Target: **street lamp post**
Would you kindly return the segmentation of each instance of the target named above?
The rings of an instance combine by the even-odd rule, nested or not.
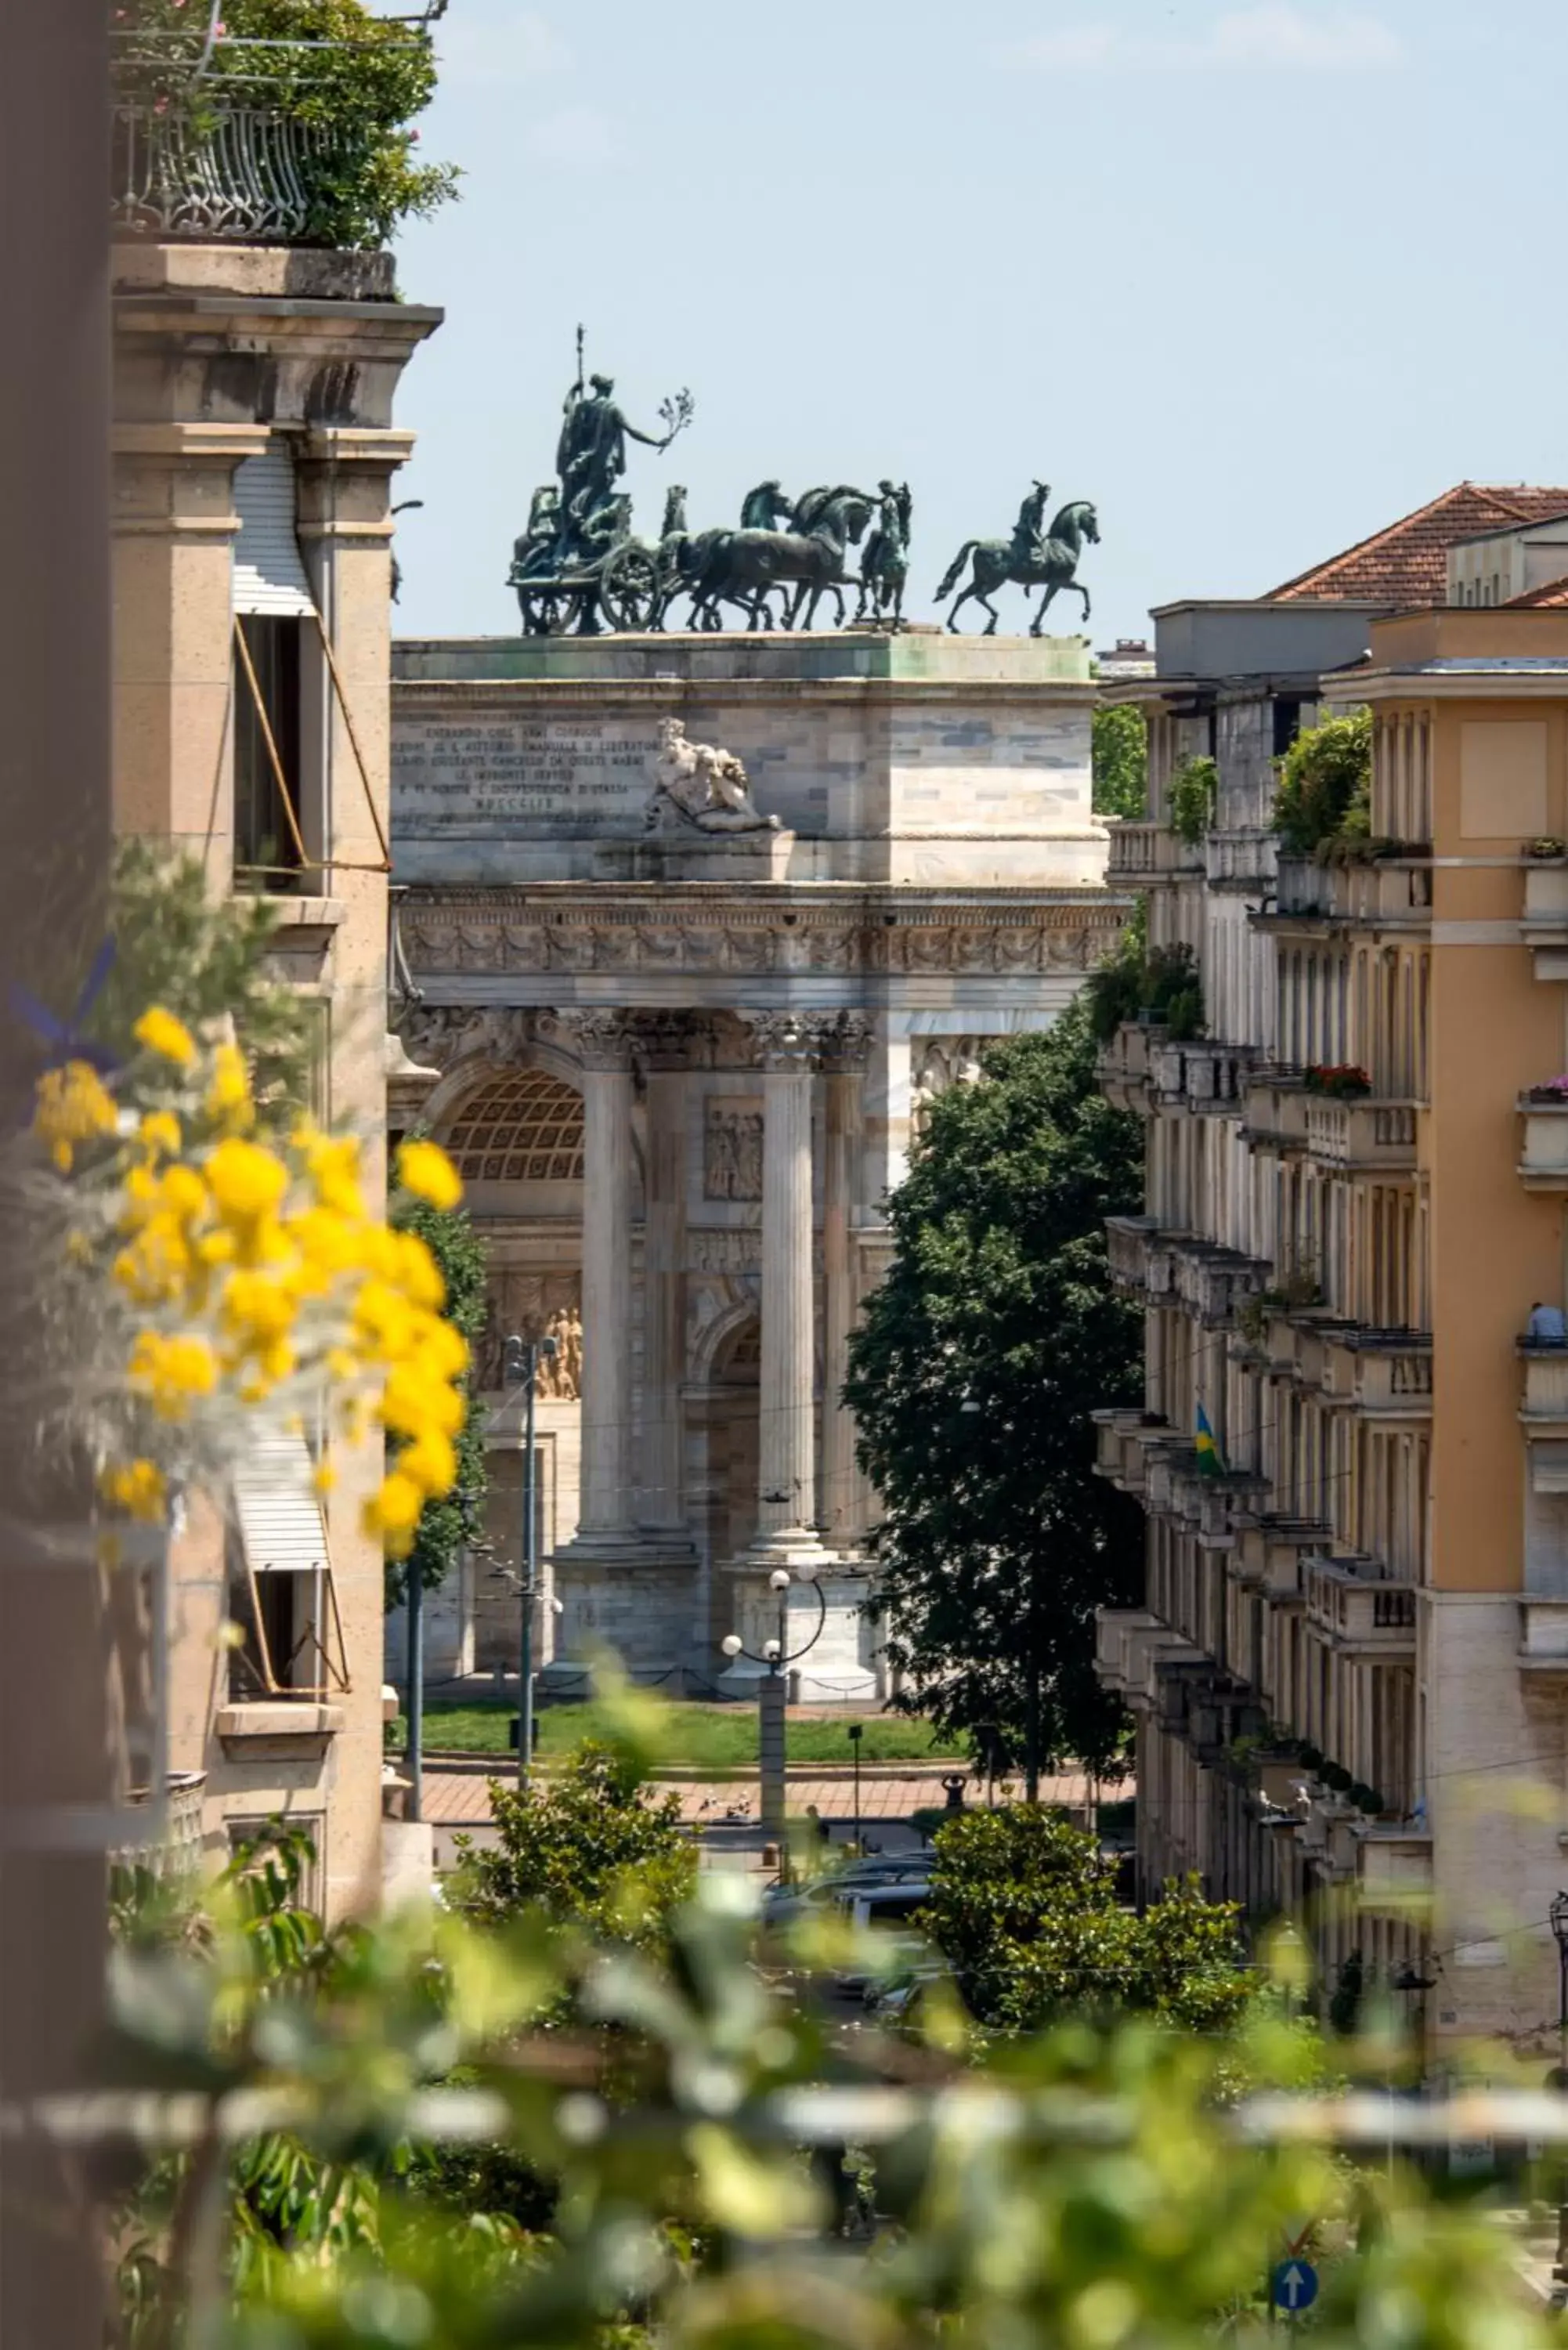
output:
[[[551,1336],[527,1340],[514,1335],[504,1342],[504,1382],[508,1388],[521,1383],[524,1390],[524,1448],[522,1563],[520,1581],[520,1675],[517,1776],[518,1790],[527,1789],[534,1739],[534,1617],[537,1589],[537,1491],[535,1415],[537,1373],[540,1361],[554,1358],[557,1343]]]
[[[1568,1891],[1559,1890],[1549,1904],[1549,1919],[1559,1957],[1559,2060],[1552,2083],[1560,2095],[1568,2093]],[[1568,2296],[1568,2187],[1560,2166],[1558,2182],[1558,2220],[1556,2258],[1553,2272],[1553,2301],[1559,2307]]]
[[[861,1829],[860,1774],[861,1745],[864,1725],[858,1721],[848,1725],[847,1734],[852,1745],[854,1772],[853,1775],[854,1797],[853,1846],[856,1852],[859,1852]]]
[[[746,1648],[738,1634],[727,1635],[721,1644],[724,1656],[732,1660],[743,1657],[767,1669],[758,1686],[760,1806],[764,1831],[779,1841],[782,1874],[787,1878],[785,1711],[788,1669],[814,1648],[826,1624],[826,1602],[813,1564],[805,1561],[795,1571],[799,1581],[812,1590],[817,1603],[817,1619],[809,1638],[794,1651],[788,1648],[788,1599],[793,1576],[783,1567],[772,1571],[768,1584],[778,1598],[779,1635],[764,1643],[761,1656]]]

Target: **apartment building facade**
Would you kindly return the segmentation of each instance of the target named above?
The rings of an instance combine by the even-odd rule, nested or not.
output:
[[[1568,1114],[1551,1085],[1563,1055],[1568,901],[1568,617],[1539,586],[1501,608],[1461,608],[1484,494],[1466,489],[1254,607],[1180,607],[1158,615],[1158,673],[1141,689],[1151,748],[1148,818],[1114,829],[1112,876],[1147,891],[1150,947],[1186,945],[1202,978],[1200,1034],[1128,1023],[1105,1052],[1102,1082],[1147,1121],[1147,1211],[1111,1229],[1113,1270],[1147,1312],[1145,1409],[1098,1414],[1101,1470],[1145,1504],[1149,1557],[1144,1607],[1102,1618],[1099,1669],[1137,1720],[1140,1867],[1146,1885],[1190,1867],[1259,1919],[1283,1910],[1308,1921],[1330,1986],[1350,1958],[1418,2009],[1433,2051],[1483,2034],[1530,2052],[1556,2027],[1556,1958],[1547,1916],[1563,1866],[1564,1680],[1568,1667],[1568,1348],[1524,1340],[1536,1305],[1562,1308]],[[1318,714],[1370,705],[1372,813],[1364,848],[1287,856],[1268,827],[1278,754]],[[1208,832],[1186,841],[1170,823],[1170,781],[1189,756],[1214,756],[1219,787]],[[1505,577],[1508,543],[1563,494],[1511,492],[1488,559]]]
[[[114,279],[114,806],[117,830],[167,843],[202,863],[213,895],[264,891],[277,907],[275,972],[312,1006],[316,1110],[361,1138],[370,1196],[383,1181],[389,1062],[387,1024],[390,486],[413,443],[392,416],[400,372],[441,314],[398,299],[389,256],[149,233],[116,244]],[[400,1839],[383,1825],[382,1557],[360,1525],[361,1503],[380,1477],[380,1442],[332,1446],[335,1484],[317,1493],[304,1435],[263,1445],[229,1495],[192,1500],[171,1544],[166,1626],[168,1757],[182,1833],[215,1860],[275,1814],[307,1829],[317,1853],[309,1896],[331,1918],[375,1905]]]

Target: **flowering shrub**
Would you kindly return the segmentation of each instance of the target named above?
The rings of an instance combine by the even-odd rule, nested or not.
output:
[[[238,1451],[255,1410],[286,1420],[327,1397],[345,1438],[358,1443],[379,1421],[391,1440],[386,1471],[364,1516],[392,1558],[408,1555],[426,1500],[447,1494],[455,1480],[468,1345],[444,1316],[443,1280],[426,1242],[369,1211],[356,1138],[329,1135],[303,1117],[282,1137],[261,1136],[245,1059],[234,1043],[202,1044],[167,1009],[153,1006],[136,1025],[137,1055],[110,1087],[83,1061],[47,1074],[38,1086],[33,1126],[65,1210],[67,1279],[77,1294],[78,1327],[89,1315],[108,1325],[112,1339],[90,1437],[105,1499],[133,1518],[161,1520],[174,1482],[194,1482]],[[398,1170],[405,1195],[450,1206],[462,1186],[443,1152],[424,1141],[403,1148]]]
[[[1349,1098],[1364,1097],[1372,1091],[1372,1083],[1368,1073],[1358,1065],[1308,1065],[1303,1071],[1303,1087],[1307,1092],[1334,1098]]]

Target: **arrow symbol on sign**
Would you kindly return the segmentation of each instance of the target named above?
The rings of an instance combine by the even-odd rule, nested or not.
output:
[[[1284,2274],[1282,2280],[1287,2305],[1293,2309],[1298,2305],[1302,2290],[1305,2281],[1299,2267],[1293,2262]]]

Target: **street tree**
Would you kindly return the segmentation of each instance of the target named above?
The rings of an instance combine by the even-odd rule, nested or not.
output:
[[[1093,1675],[1094,1609],[1133,1603],[1142,1580],[1142,1519],[1133,1504],[1094,1474],[1093,1407],[1136,1402],[1140,1389],[1140,1319],[1110,1285],[1104,1219],[1141,1205],[1141,1138],[1136,1119],[1106,1104],[1095,1084],[1095,1047],[1085,1009],[1075,1005],[1050,1033],[1011,1040],[988,1050],[981,1080],[940,1097],[889,1209],[894,1258],[854,1341],[845,1398],[857,1417],[860,1462],[877,1487],[884,1514],[874,1536],[890,1660],[901,1673],[900,1706],[975,1736],[989,1761],[1023,1760],[1032,1785],[1047,1758],[1075,1756],[1098,1771],[1116,1768],[1126,1720]]]
[[[1147,810],[1147,735],[1143,714],[1130,703],[1097,707],[1092,720],[1092,801],[1096,815],[1124,818],[1140,818]]]

